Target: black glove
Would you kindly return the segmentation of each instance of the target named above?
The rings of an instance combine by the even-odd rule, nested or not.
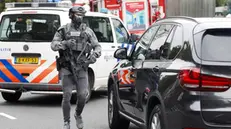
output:
[[[62,41],[61,45],[62,44],[67,47],[70,48],[71,48],[76,44],[76,40],[74,39],[71,39],[67,40]]]
[[[88,58],[88,63],[91,64],[95,63],[97,58],[96,58],[95,54],[91,54]]]
[[[56,46],[55,46],[57,50],[65,50],[66,49],[65,45],[61,44],[56,44]]]
[[[99,58],[100,55],[96,52],[93,52],[92,55],[94,55],[95,58]]]

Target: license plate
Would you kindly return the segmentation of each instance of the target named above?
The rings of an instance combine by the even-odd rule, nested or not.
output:
[[[39,58],[37,57],[15,57],[15,64],[38,64],[39,60]]]

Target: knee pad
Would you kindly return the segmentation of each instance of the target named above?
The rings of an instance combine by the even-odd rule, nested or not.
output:
[[[63,93],[63,100],[69,102],[71,99],[72,93]]]
[[[85,90],[85,91],[77,93],[77,96],[80,98],[86,98],[87,96],[87,90]]]

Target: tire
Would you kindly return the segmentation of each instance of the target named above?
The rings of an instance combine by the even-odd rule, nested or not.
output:
[[[89,83],[88,88],[88,94],[86,99],[86,103],[88,103],[90,99],[92,94],[92,90],[94,82],[93,78],[94,80],[94,75],[93,77],[92,73],[88,73],[88,85]],[[71,100],[71,104],[76,104],[77,98],[77,94],[75,93],[73,94],[72,95]]]
[[[153,108],[153,109],[151,114],[149,118],[148,127],[148,129],[166,129],[164,122],[164,119],[163,114],[161,110],[161,105],[159,104],[157,105]],[[156,125],[156,128],[151,127],[154,125]],[[156,118],[155,120],[153,119]],[[156,124],[151,124],[154,123]]]
[[[2,96],[6,101],[11,102],[17,102],[21,96],[22,94],[22,92],[11,93],[7,93],[3,92],[2,93],[1,92]]]
[[[77,98],[77,94],[75,93],[73,93],[71,97],[71,99],[70,103],[72,104],[76,104]]]
[[[130,124],[130,121],[125,118],[119,114],[119,111],[118,106],[116,101],[116,97],[115,97],[113,89],[112,91],[112,86],[108,93],[108,122],[110,129],[128,129]]]

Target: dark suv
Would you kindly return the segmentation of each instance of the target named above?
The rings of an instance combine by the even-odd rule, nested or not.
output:
[[[202,18],[180,17],[170,17],[158,21],[148,28],[147,30],[136,43],[134,49],[127,56],[127,48],[121,48],[115,51],[114,57],[121,60],[113,69],[109,77],[108,84],[108,118],[110,129],[128,129],[131,122],[145,129],[231,129],[231,89],[229,89],[231,85],[231,19],[225,18]]]

